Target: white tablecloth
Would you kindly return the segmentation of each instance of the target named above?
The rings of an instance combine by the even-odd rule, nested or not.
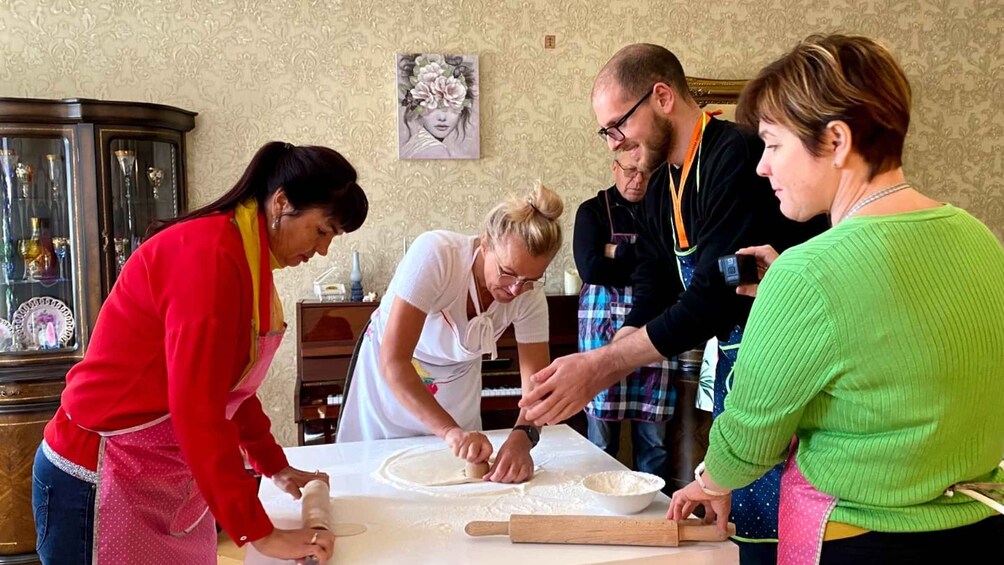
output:
[[[400,490],[374,476],[386,456],[409,447],[445,445],[435,436],[293,448],[285,450],[291,466],[308,470],[319,469],[330,474],[336,522],[364,523],[369,530],[361,535],[337,539],[332,564],[541,565],[570,565],[599,563],[723,565],[738,564],[738,550],[732,542],[688,544],[679,548],[537,544],[512,544],[506,536],[472,538],[463,533],[463,524],[475,520],[507,520],[510,514],[552,514],[611,515],[593,502],[589,493],[578,483],[584,476],[595,472],[625,468],[565,425],[545,428],[539,445],[532,452],[541,472],[528,484],[499,494],[470,496],[438,496]],[[259,496],[276,527],[300,527],[300,503],[278,490],[270,480],[263,480]],[[662,493],[639,517],[664,517],[669,501]],[[293,563],[262,557],[249,543],[245,564],[274,565]],[[496,449],[508,434],[508,430],[488,432]]]

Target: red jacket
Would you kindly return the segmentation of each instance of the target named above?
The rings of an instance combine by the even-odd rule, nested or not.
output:
[[[256,482],[246,471],[241,450],[257,472],[269,477],[289,464],[270,432],[270,423],[256,395],[243,402],[231,421],[225,418],[226,399],[249,362],[252,320],[252,281],[239,232],[230,214],[218,214],[174,225],[146,242],[131,256],[101,310],[84,359],[68,373],[59,411],[45,429],[45,440],[56,453],[90,470],[96,470],[99,434],[84,430],[115,431],[143,424],[170,413],[179,446],[214,517],[234,540],[254,541],[270,533],[274,529],[258,498]]]

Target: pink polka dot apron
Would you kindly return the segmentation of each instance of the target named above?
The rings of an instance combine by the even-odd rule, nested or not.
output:
[[[215,565],[217,540],[214,520],[206,518],[209,508],[198,487],[178,443],[169,414],[142,425],[112,432],[101,432],[98,465],[98,480],[94,526],[94,565],[120,565],[141,562],[145,565]],[[260,336],[257,327],[269,328],[276,297],[272,286],[267,241],[261,228],[262,260],[250,263],[261,270],[255,286],[256,302],[254,356],[243,376],[229,394],[225,411],[226,418],[231,419],[243,402],[254,394],[264,379],[284,332],[285,328]]]
[[[797,438],[792,440],[788,458],[784,466],[780,481],[780,499],[778,517],[778,565],[814,565],[819,563],[826,525],[833,510],[837,504],[836,498],[818,491],[808,481],[799,469],[796,462]]]

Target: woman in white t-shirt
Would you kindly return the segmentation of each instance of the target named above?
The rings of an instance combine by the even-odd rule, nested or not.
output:
[[[457,456],[475,464],[488,460],[493,448],[481,429],[481,356],[496,355],[496,341],[510,324],[514,325],[524,394],[530,387],[530,376],[549,364],[547,304],[540,279],[561,245],[562,202],[555,192],[541,186],[529,197],[500,204],[489,213],[482,236],[470,236],[447,231],[426,232],[416,239],[397,269],[379,308],[375,311],[362,342],[337,435],[338,442],[404,437],[433,434],[444,439]],[[525,420],[521,411],[515,428],[501,448],[485,480],[520,483],[532,477],[533,464],[530,452],[540,433]]]

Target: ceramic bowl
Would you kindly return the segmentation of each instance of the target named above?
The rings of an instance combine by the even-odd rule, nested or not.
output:
[[[640,512],[651,504],[655,496],[665,485],[665,481],[658,476],[646,473],[625,470],[601,472],[589,475],[582,480],[582,484],[600,506],[610,512],[618,514],[632,514]]]

